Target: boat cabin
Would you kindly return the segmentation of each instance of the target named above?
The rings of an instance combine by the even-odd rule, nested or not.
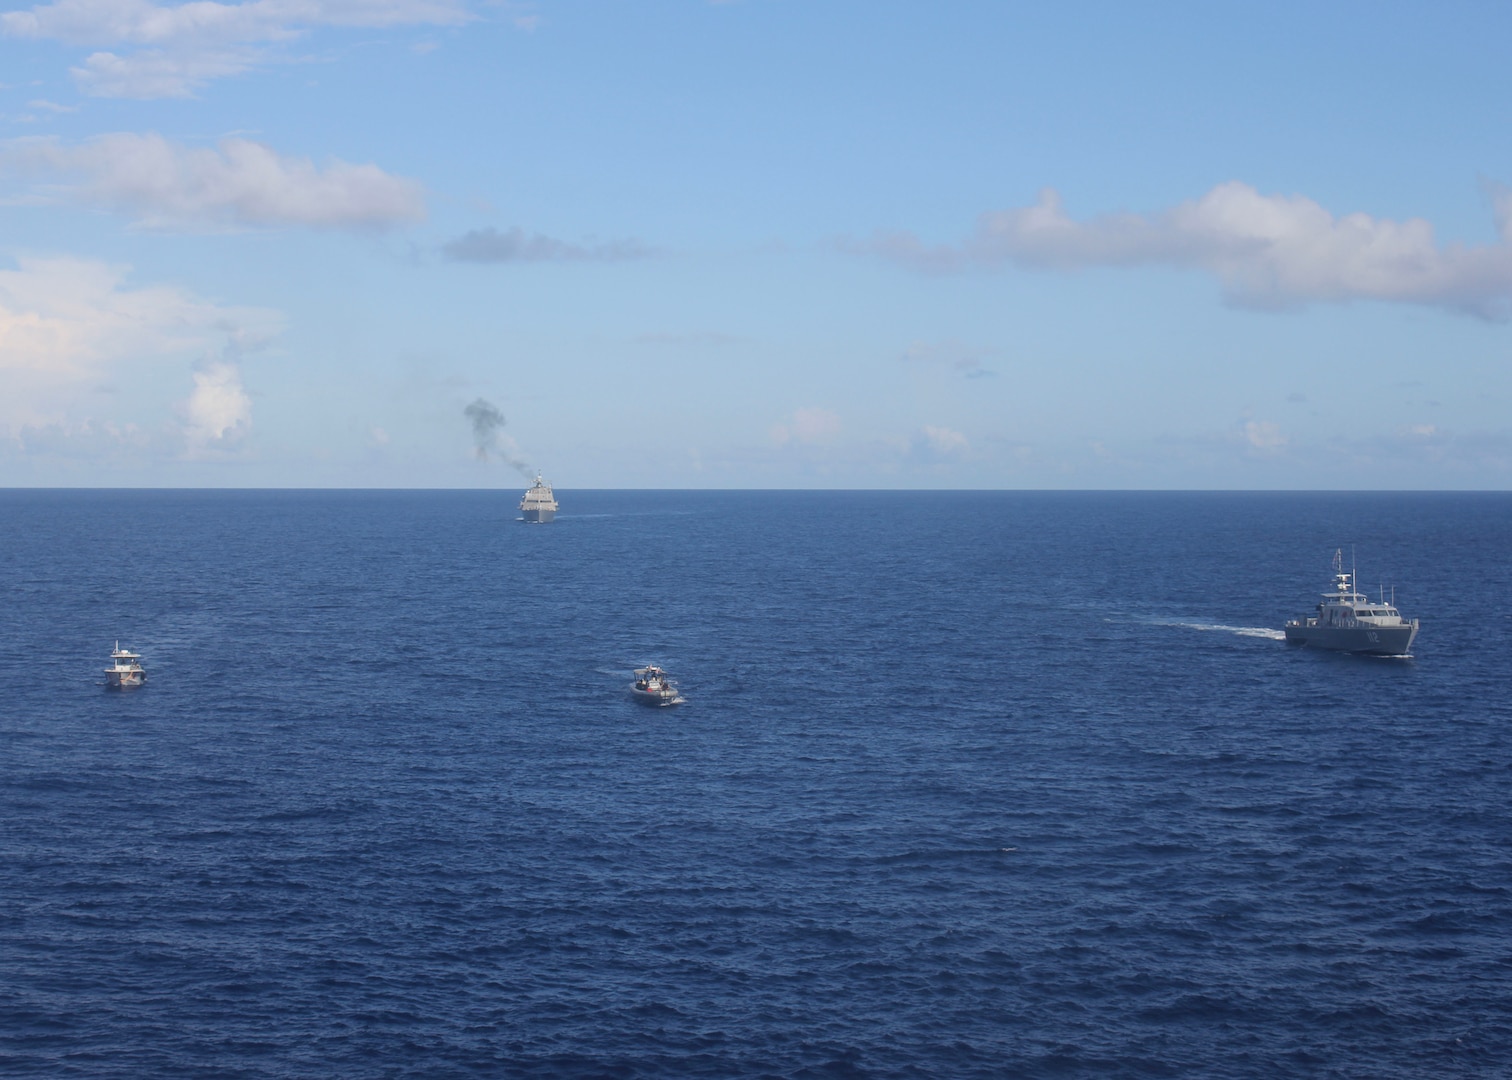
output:
[[[1356,590],[1351,572],[1337,572],[1334,591],[1323,595],[1323,601],[1317,607],[1318,615],[1314,621],[1316,625],[1343,627],[1366,626],[1396,626],[1404,623],[1396,607],[1385,603],[1372,604],[1367,597]]]

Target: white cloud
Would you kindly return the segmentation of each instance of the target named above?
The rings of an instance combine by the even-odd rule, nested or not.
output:
[[[970,454],[970,442],[962,432],[943,426],[924,425],[905,443],[905,459],[915,465],[936,466],[962,461]]]
[[[305,158],[283,156],[264,144],[241,138],[224,138],[216,148],[188,148],[153,134],[115,133],[72,145],[50,138],[12,140],[0,144],[0,174],[69,179],[78,183],[58,189],[61,198],[131,214],[140,226],[158,229],[301,226],[320,228],[378,228],[424,219],[424,190],[417,181],[391,175],[373,164],[356,165],[333,159],[322,168]]]
[[[239,364],[220,357],[201,362],[193,372],[193,391],[181,408],[185,417],[185,434],[191,456],[202,456],[209,450],[230,448],[246,436],[252,427],[252,400],[244,388]]]
[[[17,260],[18,269],[0,271],[0,371],[34,371],[70,377],[92,374],[108,354],[174,350],[203,344],[205,328],[236,321],[238,312],[205,302],[182,290],[164,285],[130,290],[120,287],[128,268],[72,257],[26,257]]]
[[[25,442],[25,432],[52,431],[59,435],[139,432],[133,421],[120,417],[97,418],[94,413],[128,407],[107,391],[124,385],[136,392],[149,387],[167,370],[181,370],[192,356],[228,349],[237,352],[277,332],[281,319],[272,311],[219,305],[172,286],[124,287],[128,268],[73,257],[19,258],[16,270],[0,270],[0,382],[6,390],[0,398],[0,435]]]
[[[935,454],[943,456],[954,456],[963,453],[969,449],[969,443],[965,435],[950,428],[925,425],[921,430],[924,442]]]
[[[1201,269],[1217,277],[1231,302],[1267,309],[1363,299],[1424,304],[1499,319],[1512,315],[1512,194],[1499,188],[1491,193],[1503,240],[1498,244],[1475,246],[1437,243],[1431,223],[1421,219],[1395,221],[1352,212],[1339,218],[1306,196],[1263,195],[1247,184],[1235,181],[1219,185],[1200,198],[1154,214],[1116,213],[1079,221],[1067,215],[1056,192],[1047,188],[1034,205],[983,214],[971,236],[960,245],[928,246],[911,233],[884,234],[854,247],[927,269],[951,270],[1008,263],[1044,270],[1161,265]]]
[[[144,98],[184,96],[209,79],[241,72],[270,58],[266,46],[289,42],[318,27],[373,28],[421,25],[456,26],[475,18],[460,0],[254,0],[238,4],[202,0],[176,5],[161,5],[142,0],[58,0],[54,3],[0,14],[0,34],[18,38],[57,40],[67,45],[141,49],[122,56],[109,52],[96,53],[73,72],[85,92],[98,96]]]
[[[786,445],[791,442],[802,444],[819,444],[831,441],[841,430],[841,420],[838,414],[830,410],[813,407],[796,408],[791,415],[771,428],[771,439],[779,445]]]
[[[259,54],[248,49],[217,49],[180,54],[149,50],[123,56],[110,52],[96,52],[88,56],[81,67],[72,67],[70,71],[81,91],[90,96],[144,100],[192,97],[195,89],[214,79],[243,73],[256,65]]]
[[[55,3],[0,14],[0,29],[10,36],[51,39],[74,45],[129,44],[162,46],[187,42],[218,43],[285,40],[317,26],[381,28],[402,25],[456,25],[473,19],[462,4],[448,0],[256,0],[238,5],[201,0],[177,5],[161,5],[142,0],[59,0]]]
[[[1289,445],[1289,438],[1275,422],[1251,420],[1244,423],[1241,430],[1243,438],[1253,452],[1264,455],[1279,454]]]
[[[474,230],[443,245],[442,254],[455,261],[484,263],[582,261],[623,261],[649,257],[653,252],[639,241],[632,239],[585,245],[575,244],[540,234],[529,235],[517,227],[503,232],[493,228]]]

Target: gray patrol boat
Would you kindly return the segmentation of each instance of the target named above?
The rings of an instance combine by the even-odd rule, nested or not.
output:
[[[630,689],[633,698],[642,703],[655,706],[669,706],[683,701],[675,683],[664,670],[654,664],[634,670],[635,679]]]
[[[1357,590],[1354,570],[1342,572],[1342,549],[1333,556],[1334,590],[1323,594],[1316,615],[1286,622],[1284,629],[1286,642],[1346,652],[1391,656],[1407,655],[1419,629],[1418,619],[1404,620],[1392,602],[1373,602]]]
[[[533,486],[525,492],[519,506],[525,522],[544,523],[553,521],[558,506],[550,486],[544,482],[539,472]]]

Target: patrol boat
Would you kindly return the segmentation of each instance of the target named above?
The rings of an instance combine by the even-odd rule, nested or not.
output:
[[[523,496],[519,506],[525,521],[535,523],[552,522],[559,505],[554,498],[551,487],[543,481],[539,472],[534,484]]]
[[[1391,656],[1407,655],[1419,629],[1418,619],[1404,620],[1392,602],[1373,603],[1357,589],[1355,571],[1342,572],[1342,549],[1334,555],[1334,590],[1323,594],[1316,615],[1286,622],[1284,629],[1286,642],[1346,652]]]
[[[133,687],[142,685],[146,679],[146,674],[140,662],[140,655],[121,649],[118,640],[111,655],[112,666],[104,669],[108,685],[114,687]]]
[[[674,682],[670,679],[664,670],[654,664],[634,671],[635,679],[630,688],[632,696],[642,703],[655,706],[665,706],[675,704],[682,700]]]

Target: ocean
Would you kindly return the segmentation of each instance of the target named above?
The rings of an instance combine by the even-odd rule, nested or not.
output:
[[[561,490],[554,524],[516,522],[518,491],[0,491],[0,1073],[51,1077],[1505,1077],[1512,1056],[1512,495],[1396,493],[641,492]],[[1337,548],[1423,628],[1410,660],[1339,655],[1285,645],[1279,628],[1317,603]],[[685,702],[652,710],[629,700],[630,669],[650,661],[679,678]],[[146,687],[108,691],[101,672],[116,639],[144,655]]]

